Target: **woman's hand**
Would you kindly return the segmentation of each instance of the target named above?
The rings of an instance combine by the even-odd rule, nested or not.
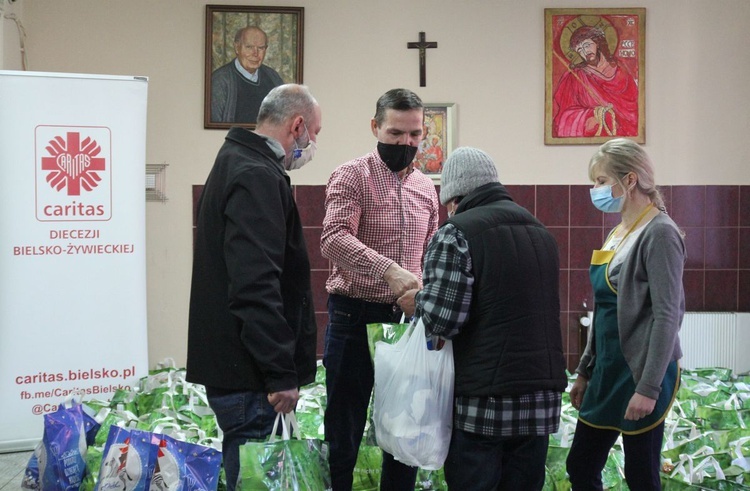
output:
[[[575,409],[579,410],[588,384],[588,379],[584,377],[579,374],[574,382],[572,389],[571,387],[570,395],[571,403]]]
[[[649,415],[653,412],[655,406],[656,400],[647,397],[637,393],[635,393],[632,397],[628,405],[625,415],[625,420],[638,420]]]

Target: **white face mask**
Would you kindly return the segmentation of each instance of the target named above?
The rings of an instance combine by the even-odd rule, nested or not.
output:
[[[291,161],[289,164],[288,170],[294,170],[299,169],[312,160],[317,149],[316,142],[309,138],[309,133],[305,124],[305,126],[308,142],[303,146],[295,139],[295,148],[292,152],[291,157]]]

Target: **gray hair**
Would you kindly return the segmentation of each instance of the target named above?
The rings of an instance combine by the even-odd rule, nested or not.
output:
[[[385,114],[388,109],[392,109],[400,111],[404,111],[416,109],[423,109],[424,106],[419,96],[410,90],[401,88],[397,88],[388,91],[379,98],[376,104],[376,112],[374,118],[379,128],[385,120]]]
[[[318,104],[316,100],[312,95],[307,86],[295,84],[284,84],[271,90],[261,103],[257,120],[257,125],[266,124],[274,126],[283,124],[286,121],[300,115],[308,122],[313,121],[315,114],[315,108]]]
[[[666,208],[661,194],[655,183],[654,168],[650,158],[643,148],[631,140],[623,138],[616,138],[608,141],[601,145],[590,161],[588,171],[590,180],[595,180],[595,172],[598,168],[606,174],[619,180],[631,172],[635,173],[637,177],[637,190],[648,196],[654,206],[666,213]]]

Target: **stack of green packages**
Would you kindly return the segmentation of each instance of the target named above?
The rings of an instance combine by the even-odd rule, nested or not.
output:
[[[662,489],[667,490],[750,490],[750,376],[733,376],[731,370],[724,368],[706,368],[682,371],[681,384],[677,397],[665,421],[665,435],[662,453]],[[544,491],[568,491],[570,486],[565,469],[565,461],[574,435],[577,413],[570,403],[569,391],[576,376],[569,376],[568,391],[564,392],[560,429],[556,434],[550,436],[550,445],[547,458],[547,475]],[[629,490],[624,478],[624,457],[621,437],[612,449],[602,476],[605,490]]]
[[[173,360],[168,359],[161,363],[145,377],[140,379],[137,387],[132,390],[117,390],[108,402],[94,399],[82,402],[96,413],[95,418],[101,425],[93,444],[87,449],[86,462],[90,471],[79,488],[83,491],[92,491],[96,486],[104,448],[111,425],[169,435],[178,440],[211,447],[221,450],[221,440],[215,416],[208,406],[204,386],[192,384],[185,380],[185,370],[176,368]],[[227,489],[223,475],[219,482],[218,490]]]
[[[681,385],[672,408],[665,422],[665,439],[662,454],[663,461],[662,484],[664,490],[750,490],[750,375],[734,376],[730,370],[722,368],[709,368],[682,372]],[[184,381],[184,369],[178,369],[167,360],[142,379],[133,391],[117,391],[110,401],[89,400],[82,402],[96,413],[96,420],[102,425],[86,455],[89,472],[80,489],[86,491],[94,489],[104,447],[110,426],[115,425],[167,434],[179,440],[220,448],[220,434],[215,417],[208,406],[203,387]],[[560,430],[550,438],[544,491],[568,491],[570,486],[565,469],[565,461],[573,438],[578,414],[570,403],[569,390],[576,376],[569,375],[568,391],[564,392]],[[323,417],[326,405],[325,370],[320,362],[315,382],[301,389],[297,412],[300,432],[305,439],[324,440]],[[365,433],[354,472],[354,491],[376,491],[379,487],[382,453],[376,444],[371,426],[371,402]],[[622,445],[620,438],[612,449],[603,473],[604,490],[628,490],[624,478]],[[373,324],[367,327],[371,354],[377,341],[396,342],[409,325],[405,324]],[[447,490],[442,469],[438,471],[419,470],[416,490]],[[226,489],[223,475],[219,482],[219,490]]]
[[[750,490],[750,376],[733,376],[731,370],[724,368],[706,368],[692,371],[684,370],[678,395],[665,425],[665,442],[662,453],[664,465],[662,482],[664,489],[741,490]]]

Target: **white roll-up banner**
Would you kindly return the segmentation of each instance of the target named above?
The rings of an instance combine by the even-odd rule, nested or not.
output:
[[[34,72],[0,71],[0,170],[4,184],[0,197],[0,452],[32,449],[40,441],[44,428],[43,415],[55,410],[73,390],[82,392],[84,399],[109,400],[118,388],[131,390],[148,371],[145,237],[145,154],[148,83],[146,77],[135,77]]]

